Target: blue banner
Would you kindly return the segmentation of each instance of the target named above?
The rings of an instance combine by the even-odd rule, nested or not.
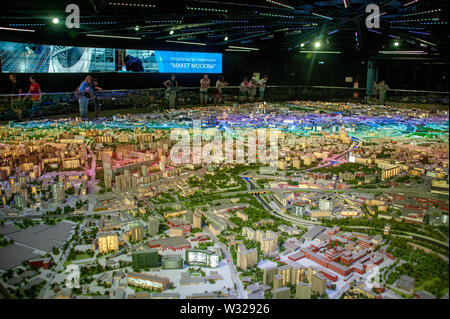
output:
[[[169,51],[155,51],[156,59],[158,67],[158,71],[161,73],[222,73],[222,54],[220,53],[187,52]]]

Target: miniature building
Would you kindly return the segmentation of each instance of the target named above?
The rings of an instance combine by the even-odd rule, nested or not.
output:
[[[312,276],[311,285],[311,291],[320,294],[318,295],[322,295],[325,294],[326,280],[326,278],[322,275],[318,273],[316,273]]]
[[[286,287],[282,287],[273,290],[273,299],[290,299],[290,288]]]
[[[162,269],[182,269],[184,265],[183,259],[181,255],[166,255],[162,257],[162,262],[161,260],[162,265]]]
[[[133,268],[141,268],[148,267],[150,268],[154,267],[158,267],[158,253],[156,249],[148,249],[139,251],[132,253],[132,264]]]
[[[157,276],[149,275],[138,273],[130,273],[128,274],[127,275],[127,281],[129,285],[148,288],[159,289],[162,291],[166,290],[169,284],[169,279],[165,277],[161,277]]]
[[[296,299],[311,299],[311,295],[312,287],[310,284],[299,282],[296,286]]]
[[[113,232],[101,232],[103,233],[99,233],[97,239],[99,251],[101,253],[106,253],[112,251],[117,251],[119,246],[118,234]]]
[[[253,267],[257,265],[258,259],[258,254],[256,248],[248,250],[244,247],[240,249],[238,249],[237,256],[237,266],[242,269],[246,270]]]

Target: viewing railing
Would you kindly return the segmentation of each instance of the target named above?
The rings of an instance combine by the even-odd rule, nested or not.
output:
[[[242,95],[238,86],[222,87],[221,103],[231,104],[256,101],[279,102],[298,100],[342,102],[377,103],[366,96],[366,88],[331,87],[327,86],[269,86],[265,89],[264,98],[260,98],[259,88],[257,88],[254,96],[248,94]],[[149,89],[121,90],[104,90],[95,92],[95,97],[89,104],[89,111],[92,112],[96,102],[100,107],[101,111],[138,108],[144,112],[163,111],[169,109],[170,93],[164,88],[151,88]],[[57,92],[55,93],[41,93],[41,105],[44,117],[64,115],[76,115],[79,111],[78,98],[75,92]],[[387,104],[394,102],[399,103],[426,104],[449,106],[449,92],[389,89],[387,93]],[[17,119],[17,110],[20,109],[21,115],[24,120],[28,119],[31,111],[33,102],[30,95],[26,94],[14,95],[3,93],[0,97],[0,121],[12,120]],[[181,87],[176,89],[175,108],[200,105],[199,87]],[[211,87],[208,91],[209,100],[207,105],[215,105],[217,96],[217,89]]]

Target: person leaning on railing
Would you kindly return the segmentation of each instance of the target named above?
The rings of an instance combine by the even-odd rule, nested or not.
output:
[[[247,95],[248,89],[250,85],[247,78],[244,78],[243,82],[241,83],[240,88],[239,90],[241,103],[245,102]]]
[[[226,87],[228,84],[225,80],[223,76],[220,76],[216,83],[216,90],[214,96],[214,104],[217,105],[221,103],[222,103],[222,88]]]
[[[258,82],[259,90],[259,99],[262,100],[264,99],[265,91],[269,77],[270,76],[266,75]]]
[[[30,82],[30,87],[28,93],[27,97],[26,95],[24,99],[30,96],[31,96],[32,103],[32,107],[30,117],[30,121],[32,121],[33,117],[36,113],[39,113],[39,116],[41,120],[43,119],[41,101],[42,103],[41,96],[41,89],[34,76],[30,76],[29,79],[31,83]]]
[[[207,74],[206,73],[200,81],[200,102],[202,106],[206,105],[208,102],[208,89],[210,86],[210,81]]]
[[[10,83],[11,91],[10,89],[11,97],[11,101],[10,105],[11,109],[17,116],[19,120],[22,120],[22,103],[21,99],[20,94],[22,94],[22,88],[20,83],[17,79],[15,74],[10,74],[9,77],[11,84]]]
[[[256,91],[258,86],[257,82],[255,78],[252,78],[250,82],[248,87],[248,91],[249,101],[252,102],[253,102],[256,95]]]
[[[169,104],[170,107],[175,107],[176,100],[176,96],[178,85],[178,83],[176,79],[175,80],[175,75],[172,75],[170,79],[169,79],[164,82],[163,83],[166,88],[166,95],[168,96]]]
[[[101,104],[96,95],[93,100],[94,100],[95,112],[95,117],[97,118],[99,114],[101,106]],[[102,88],[98,86],[99,84],[98,79],[93,79],[93,91],[102,91]]]
[[[80,85],[78,89],[77,91],[76,89],[77,96],[79,100],[79,109],[81,118],[87,118],[88,113],[88,109],[89,99],[92,97],[94,97],[92,83],[92,76],[88,75],[85,79]]]
[[[386,81],[381,81],[378,86],[377,88],[379,97],[379,104],[384,106],[387,95],[387,90],[389,90],[389,86],[384,82]]]

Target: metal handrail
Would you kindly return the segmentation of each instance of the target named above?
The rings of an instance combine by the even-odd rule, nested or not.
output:
[[[274,85],[272,86],[266,86],[266,88],[301,88],[324,89],[334,89],[366,91],[366,88],[356,88],[348,87],[328,86],[278,86]],[[47,95],[57,95],[72,94],[76,94],[76,90],[72,92],[56,92],[38,93],[6,94],[0,94],[0,97],[27,96],[38,95],[44,96]],[[105,90],[95,92],[97,93],[105,93],[124,92],[133,91],[137,92],[144,91],[163,91],[167,88],[147,88],[145,89],[123,89]],[[435,94],[441,94],[439,95],[449,94],[449,92],[420,90],[391,89],[386,90],[392,92],[418,93]],[[179,90],[199,90],[199,87],[179,87]],[[231,89],[239,89],[241,86],[227,86],[222,88],[222,90]],[[214,89],[216,87],[210,87],[210,89]]]

